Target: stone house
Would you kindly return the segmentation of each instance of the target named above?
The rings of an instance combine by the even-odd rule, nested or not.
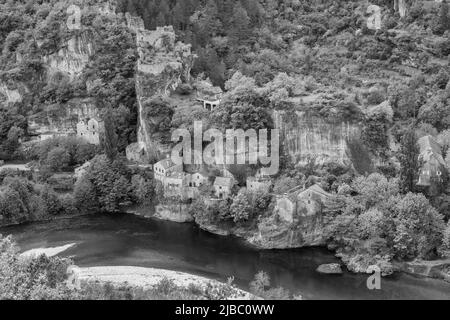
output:
[[[184,200],[197,198],[199,194],[199,188],[203,185],[209,182],[209,177],[201,173],[190,174],[183,171],[183,165],[177,165],[170,159],[165,159],[155,164],[153,169],[155,180],[160,181],[164,188],[164,193],[166,197],[180,197]]]
[[[296,191],[290,194],[281,195],[277,196],[275,211],[280,218],[286,222],[293,223],[295,219],[305,217],[311,217],[320,215],[331,200],[333,196],[325,191],[317,184],[309,188]]]
[[[446,164],[442,155],[442,151],[441,145],[437,142],[435,138],[431,136],[426,136],[419,139],[418,143],[420,147],[420,151],[419,160],[423,163],[419,173],[419,179],[417,184],[418,186],[427,187],[431,186],[433,180],[440,181],[444,172],[446,169]]]
[[[85,140],[91,144],[98,145],[100,144],[100,139],[104,131],[104,122],[98,118],[92,118],[87,121],[82,119],[77,125],[77,136]]]
[[[225,177],[218,177],[215,179],[214,186],[213,184],[215,194],[217,198],[224,199],[230,198],[232,194],[232,190],[235,184],[235,180],[233,178]]]
[[[247,179],[246,186],[248,191],[253,192],[257,192],[268,193],[270,190],[272,186],[272,182],[270,178],[256,177],[250,177]]]
[[[183,200],[194,199],[199,196],[199,188],[204,184],[208,183],[208,178],[203,175],[199,173],[191,174],[193,175],[183,172],[170,172],[169,175],[162,178],[162,182],[164,189],[164,193],[166,197],[179,197]]]
[[[165,159],[161,161],[160,161],[154,165],[154,174],[155,180],[162,182],[164,184],[167,177],[173,173],[183,173],[183,167],[180,163],[180,165],[175,164],[171,159]]]
[[[189,182],[189,187],[193,187],[196,188],[200,187],[206,183],[207,183],[209,178],[205,175],[201,173],[195,173],[191,175],[190,174],[188,184]]]
[[[179,196],[184,199],[186,197],[185,193],[188,183],[189,175],[183,172],[172,172],[165,176],[162,182],[164,187],[164,192],[165,196]]]
[[[297,196],[297,213],[301,216],[314,216],[322,212],[326,203],[331,199],[332,195],[324,190],[317,184],[301,192]]]

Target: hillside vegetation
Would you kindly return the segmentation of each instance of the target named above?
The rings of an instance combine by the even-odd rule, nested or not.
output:
[[[297,114],[306,114],[326,124],[356,122],[362,134],[347,141],[351,163],[316,164],[314,158],[301,165],[289,156],[283,144],[282,169],[274,179],[273,193],[282,194],[295,187],[318,184],[339,199],[341,206],[326,213],[326,243],[335,249],[353,271],[362,271],[372,263],[382,266],[385,274],[392,273],[391,261],[441,257],[449,254],[450,193],[447,174],[450,164],[450,10],[446,1],[404,1],[408,8],[406,15],[401,17],[392,0],[354,1],[266,0],[122,0],[112,2],[116,8],[106,1],[0,0],[0,160],[35,160],[39,169],[38,184],[22,179],[5,177],[0,191],[0,216],[11,222],[20,222],[40,216],[64,214],[75,211],[120,211],[124,202],[147,203],[162,196],[150,177],[131,171],[121,157],[128,145],[137,141],[138,116],[136,63],[139,57],[134,34],[128,27],[124,13],[141,16],[148,30],[172,24],[178,40],[190,44],[197,57],[191,73],[193,81],[210,80],[225,91],[222,105],[210,113],[203,110],[175,109],[166,100],[152,99],[144,102],[145,116],[157,119],[154,134],[167,133],[200,119],[217,128],[274,128],[273,111],[283,111],[285,123],[295,127]],[[303,225],[283,225],[273,214],[274,200],[267,194],[253,194],[237,189],[231,199],[207,208],[199,202],[189,203],[198,224],[221,226],[247,233],[258,232],[258,226],[275,226],[287,234],[299,229]],[[32,137],[31,122],[50,124],[66,118],[67,110],[80,105],[80,101],[95,107],[105,122],[105,141],[97,148],[92,148],[75,139],[56,139],[27,148]],[[438,149],[445,161],[442,175],[427,188],[416,186],[421,167],[417,140],[428,135],[440,143]],[[74,194],[60,200],[46,185],[52,172],[70,170],[92,159],[93,165],[75,187]],[[67,9],[71,3],[82,7],[80,29],[70,30],[67,24]],[[381,27],[375,31],[367,26],[369,4],[381,7]],[[176,92],[180,97],[194,93],[192,83],[184,83]],[[239,173],[241,187],[248,173]]]

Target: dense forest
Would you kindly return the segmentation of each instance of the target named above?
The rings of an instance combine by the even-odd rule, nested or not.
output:
[[[361,128],[361,136],[347,141],[351,163],[316,164],[314,157],[301,164],[286,155],[283,144],[282,169],[273,179],[273,193],[281,195],[298,186],[318,185],[340,200],[338,208],[327,213],[326,241],[353,271],[360,271],[371,263],[381,265],[385,274],[393,273],[392,261],[445,257],[450,251],[450,193],[448,174],[450,167],[450,14],[448,1],[407,1],[407,14],[402,18],[394,0],[318,0],[118,0],[117,12],[141,16],[148,30],[167,25],[173,25],[178,40],[192,45],[192,50],[197,56],[191,73],[193,81],[209,79],[225,92],[222,105],[211,113],[195,110],[180,111],[157,99],[144,102],[148,117],[164,115],[154,131],[169,131],[190,124],[195,117],[220,128],[273,128],[272,112],[279,111],[285,114],[284,122],[294,126],[299,113],[311,114],[327,124],[352,123]],[[17,177],[11,171],[0,174],[0,215],[6,222],[18,222],[79,212],[119,212],[125,203],[146,204],[154,200],[163,203],[179,203],[173,199],[164,199],[161,189],[150,176],[129,168],[123,156],[128,145],[136,142],[138,133],[138,105],[136,89],[136,62],[139,58],[134,33],[127,27],[124,14],[98,14],[95,1],[83,1],[81,32],[67,29],[67,2],[55,0],[0,1],[0,160],[31,160],[39,171],[37,176]],[[232,198],[207,208],[201,200],[185,203],[199,224],[225,226],[251,233],[257,228],[277,226],[288,233],[302,226],[284,225],[273,216],[274,201],[269,193],[249,194],[242,185],[247,176],[242,175],[239,187],[234,190]],[[80,101],[87,101],[98,108],[105,123],[105,141],[97,147],[73,137],[56,138],[33,145],[30,124],[47,118],[57,122],[63,112]],[[58,54],[74,36],[78,39],[76,50],[87,51],[91,43],[93,53],[76,78],[62,72],[47,73],[48,61],[58,61]],[[421,168],[419,139],[428,136],[433,137],[430,146],[439,155],[443,170],[427,187],[417,186]],[[49,185],[55,173],[70,172],[88,161],[92,163],[70,194],[58,195]],[[377,5],[382,9],[380,28],[368,28],[368,4]],[[189,82],[182,88],[180,96],[192,94],[193,88]]]

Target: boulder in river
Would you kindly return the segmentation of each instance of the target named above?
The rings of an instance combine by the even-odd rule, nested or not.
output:
[[[397,267],[402,271],[409,274],[421,276],[438,279],[444,280],[450,283],[450,257],[449,259],[430,261],[417,260],[410,262],[397,263]]]
[[[336,274],[334,275],[342,274],[343,272],[341,267],[340,264],[334,263],[330,264],[328,264],[320,265],[317,269],[316,271],[323,274]]]

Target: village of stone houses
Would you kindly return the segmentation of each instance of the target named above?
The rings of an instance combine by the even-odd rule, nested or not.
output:
[[[450,1],[444,0],[61,0],[0,1],[0,300],[107,299],[185,300],[252,299],[283,300],[321,299],[450,299]],[[195,159],[198,150],[212,153],[213,163]],[[56,282],[47,272],[55,266],[66,266]],[[261,132],[268,134],[267,153],[262,151]],[[277,172],[268,173],[267,167],[277,163]],[[256,160],[258,152],[273,162]],[[200,132],[204,140],[188,140]],[[258,140],[251,140],[251,132],[259,133]],[[37,272],[29,272],[31,264],[36,264]],[[237,135],[227,140],[229,130]]]

